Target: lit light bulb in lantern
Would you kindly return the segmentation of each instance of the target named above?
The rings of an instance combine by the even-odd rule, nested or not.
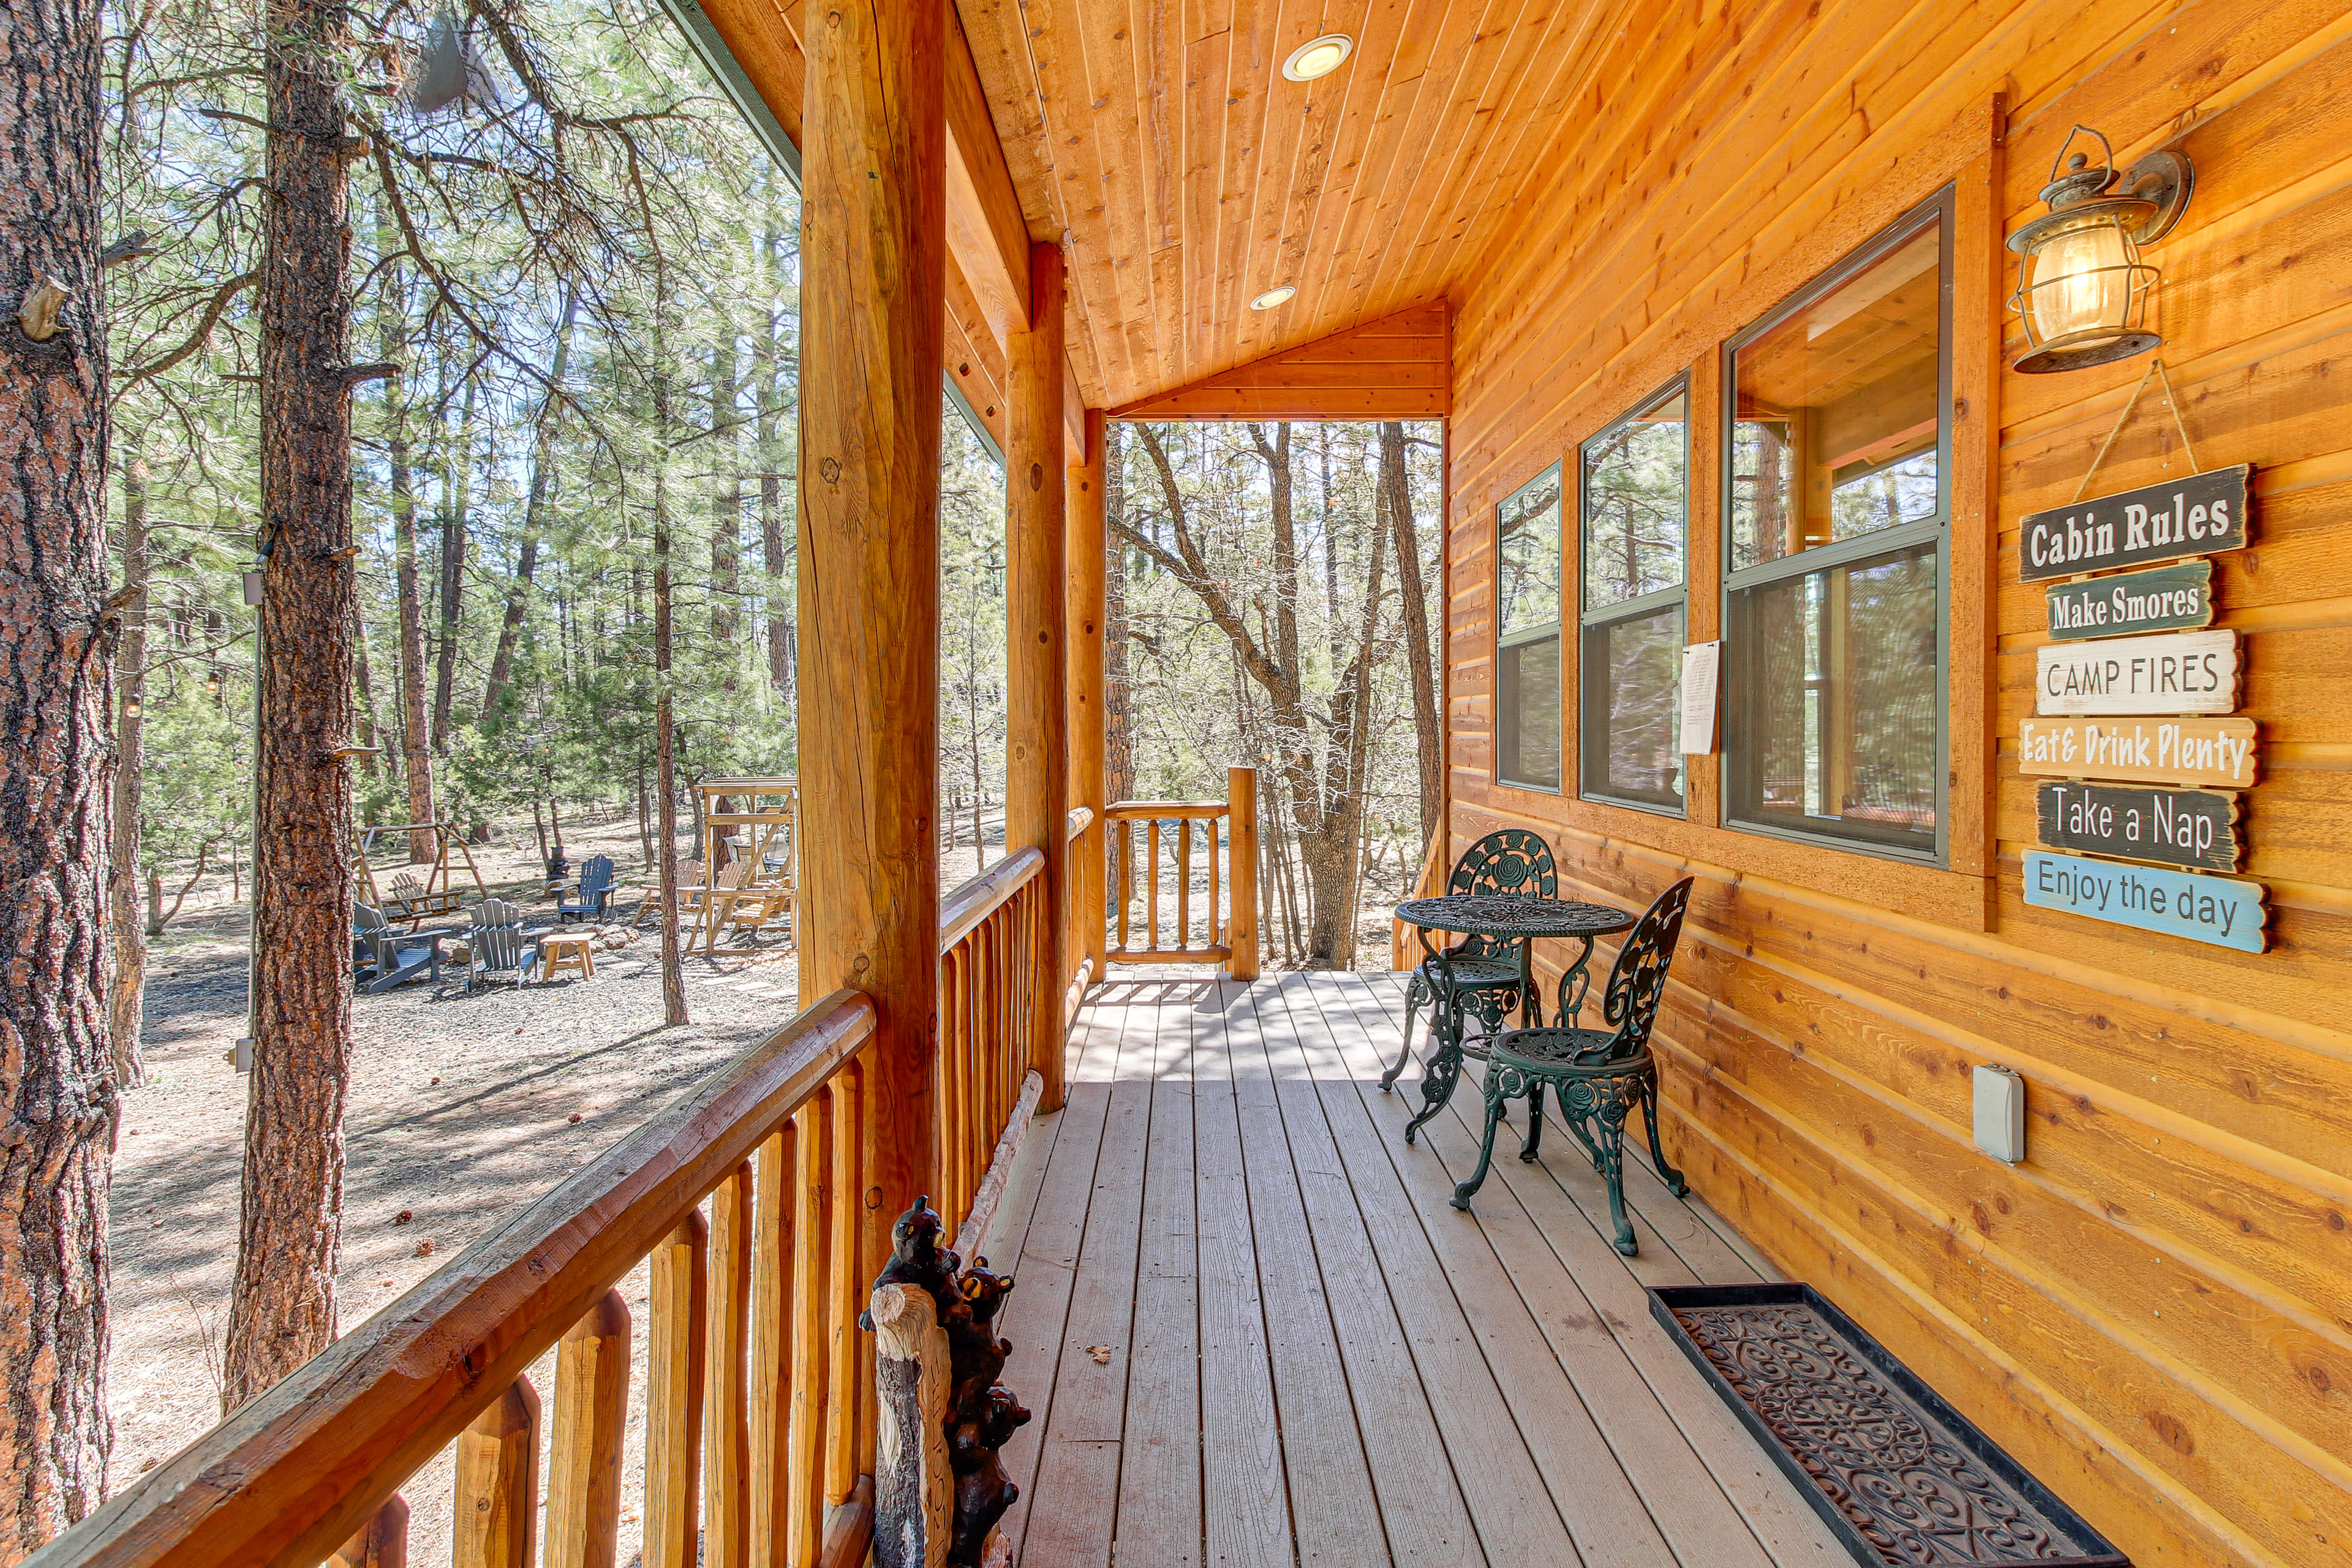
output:
[[[2113,221],[2092,220],[2047,240],[2032,259],[2034,279],[2026,298],[2037,335],[2047,341],[2105,328],[2098,336],[2083,338],[2074,346],[2091,349],[2118,341],[2124,334],[2131,289],[2130,258],[2121,228]]]

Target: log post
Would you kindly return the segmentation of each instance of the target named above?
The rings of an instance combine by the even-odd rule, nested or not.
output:
[[[875,1468],[876,1535],[873,1545],[875,1568],[936,1568],[944,1561],[951,1532],[955,1491],[944,1429],[950,1387],[950,1366],[947,1333],[940,1323],[932,1294],[918,1285],[887,1283],[873,1289],[868,1310],[877,1337],[877,1437]]]
[[[861,1185],[856,1192],[858,1279],[871,1279],[888,1255],[890,1217],[931,1188],[939,902],[937,799],[939,580],[938,509],[946,246],[943,58],[948,9],[929,0],[882,0],[811,16],[803,109],[803,365],[798,574],[800,776],[803,832],[801,995],[816,997],[847,985],[869,994],[878,1013],[875,1041],[863,1055]],[[863,1405],[854,1387],[834,1393],[843,1410]]]
[[[630,1315],[621,1294],[614,1289],[570,1328],[559,1344],[551,1441],[545,1557],[547,1568],[615,1568],[621,1465],[628,1402]]]
[[[1229,770],[1231,908],[1229,926],[1231,953],[1226,965],[1229,976],[1237,981],[1254,981],[1259,975],[1258,828],[1255,769],[1232,766]]]
[[[1107,571],[1105,521],[1105,424],[1102,411],[1089,408],[1085,415],[1086,451],[1083,464],[1070,468],[1066,476],[1066,625],[1069,779],[1070,805],[1090,807],[1095,818],[1070,848],[1067,906],[1071,940],[1064,956],[1074,967],[1082,958],[1092,959],[1092,973],[1099,980],[1107,961],[1105,903],[1107,825],[1104,632]]]
[[[1007,663],[1006,854],[1034,845],[1045,857],[1038,963],[1022,1003],[1030,1012],[1031,1068],[1045,1080],[1039,1112],[1056,1111],[1063,1102],[1064,1046],[1061,1003],[1069,979],[1060,913],[1065,907],[1071,774],[1067,735],[1064,388],[1065,384],[1064,267],[1059,247],[1039,243],[1030,248],[1032,329],[1009,335],[1007,350]]]
[[[456,1568],[531,1568],[537,1521],[536,1469],[541,1404],[529,1378],[519,1378],[457,1438],[453,1557]]]

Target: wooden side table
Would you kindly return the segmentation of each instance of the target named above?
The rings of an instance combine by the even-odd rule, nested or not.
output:
[[[577,973],[583,979],[593,978],[595,973],[593,955],[594,938],[585,934],[550,934],[541,939],[539,946],[542,982],[551,981],[559,973]]]

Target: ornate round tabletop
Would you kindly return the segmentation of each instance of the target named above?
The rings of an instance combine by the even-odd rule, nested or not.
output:
[[[1397,920],[1427,929],[1506,938],[1545,937],[1594,937],[1631,929],[1636,922],[1636,915],[1614,907],[1577,901],[1503,894],[1459,894],[1405,901],[1393,912]]]

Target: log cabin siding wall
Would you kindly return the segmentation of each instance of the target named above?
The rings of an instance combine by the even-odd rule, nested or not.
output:
[[[2143,1564],[2352,1564],[2352,21],[2338,4],[1791,0],[1633,8],[1592,96],[1519,202],[1520,216],[1457,288],[1447,528],[1451,849],[1500,825],[1534,826],[1552,842],[1568,891],[1637,905],[1687,871],[1698,883],[1659,1037],[1671,1148],[1697,1189],[1789,1271],[1832,1297]],[[1720,343],[1948,179],[1961,189],[1956,250],[1951,858],[1927,868],[1721,829],[1715,758],[1695,766],[1687,822],[1578,800],[1542,795],[1493,782],[1493,506],[1680,369],[1693,374],[1691,639],[1718,636]],[[2123,160],[2175,141],[2196,160],[2199,188],[2181,226],[2156,249],[2164,358],[2202,466],[2259,464],[2252,547],[2215,562],[2218,623],[2244,634],[2244,711],[2262,726],[2263,773],[2246,800],[2247,873],[2269,887],[2271,951],[2252,956],[2023,907],[2019,857],[2035,839],[2032,792],[2012,755],[2042,631],[2040,588],[2018,584],[2017,519],[2070,498],[2147,362],[2044,377],[2017,377],[1994,353],[2015,270],[1998,237],[2031,216],[2053,153],[2075,121],[2104,129]],[[2029,1080],[2029,1160],[2011,1170],[1972,1148],[1969,1068],[2002,1061]],[[2169,413],[2153,383],[2095,481],[2105,493],[2187,471]],[[1564,743],[1573,748],[1576,638],[1564,637]]]

